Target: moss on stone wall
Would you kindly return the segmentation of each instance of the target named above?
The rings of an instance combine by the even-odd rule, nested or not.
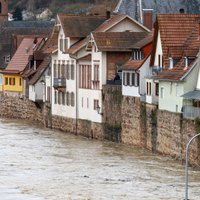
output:
[[[121,133],[122,127],[121,129],[121,124],[114,124],[104,123],[103,125],[105,137],[105,139],[116,142],[121,142]]]

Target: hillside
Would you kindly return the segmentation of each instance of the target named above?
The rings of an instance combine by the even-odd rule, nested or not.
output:
[[[118,0],[58,0],[9,0],[9,8],[11,12],[17,7],[20,7],[21,9],[30,11],[34,13],[37,13],[46,8],[48,8],[52,11],[54,15],[59,12],[72,13],[84,13],[88,11],[89,9],[93,9],[94,5],[98,5],[102,12],[102,8],[111,10],[112,9],[117,5]]]

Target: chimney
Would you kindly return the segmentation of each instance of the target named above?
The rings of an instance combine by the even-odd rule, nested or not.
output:
[[[143,25],[149,29],[150,30],[152,30],[153,26],[153,9],[143,9]]]
[[[187,69],[188,67],[188,57],[186,55],[184,58],[185,63],[184,61],[185,64],[184,69]]]
[[[169,69],[173,69],[173,59],[170,55],[169,60]]]
[[[109,19],[111,17],[111,13],[108,9],[106,12],[106,19]]]
[[[184,8],[182,8],[178,11],[182,14],[185,13],[185,12]]]

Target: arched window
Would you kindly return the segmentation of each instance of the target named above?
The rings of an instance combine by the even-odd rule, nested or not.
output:
[[[0,15],[2,12],[2,3],[0,1]]]

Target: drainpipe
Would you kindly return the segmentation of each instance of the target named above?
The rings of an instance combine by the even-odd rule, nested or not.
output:
[[[73,56],[69,54],[70,58],[71,58],[77,61],[76,62],[75,68],[74,66],[76,72],[75,75],[76,81],[75,79],[76,83],[76,87],[75,87],[76,89],[75,94],[76,96],[75,101],[76,113],[75,122],[76,120],[75,125],[75,134],[78,135],[78,66],[77,68],[78,64],[77,57]]]

